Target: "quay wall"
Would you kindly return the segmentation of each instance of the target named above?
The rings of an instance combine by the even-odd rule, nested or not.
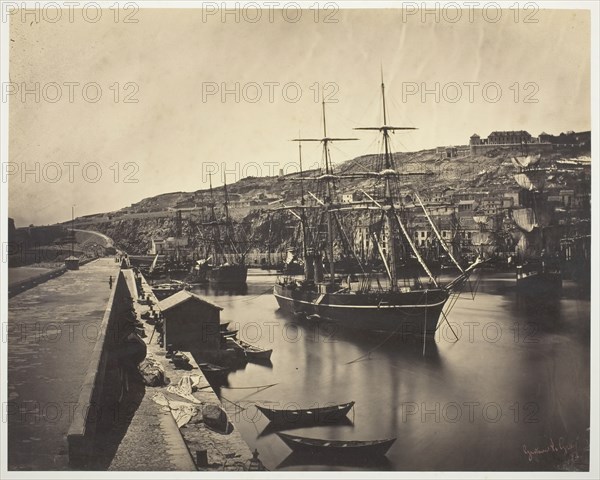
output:
[[[82,469],[93,469],[97,461],[96,454],[96,441],[97,433],[102,427],[102,423],[110,420],[107,414],[107,406],[113,405],[117,402],[120,391],[119,360],[119,344],[129,330],[126,313],[134,297],[124,273],[120,271],[117,277],[107,304],[101,324],[94,349],[90,358],[83,384],[81,388],[75,414],[67,435],[69,463],[71,468]]]

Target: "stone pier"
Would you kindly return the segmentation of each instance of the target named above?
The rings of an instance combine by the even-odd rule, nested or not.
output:
[[[191,370],[177,369],[166,356],[166,351],[158,343],[158,337],[153,325],[142,320],[144,327],[147,356],[156,360],[162,367],[168,380],[168,385],[153,387],[146,386],[143,398],[135,413],[110,465],[109,470],[195,470],[218,471],[247,471],[251,464],[252,453],[238,431],[234,429],[230,434],[221,434],[206,427],[202,421],[191,421],[179,429],[169,408],[156,403],[154,399],[162,397],[175,402],[192,402],[168,390],[168,386],[177,385],[184,376],[191,375],[200,377],[200,381],[192,395],[199,406],[207,404],[217,404],[221,403],[192,356],[187,354],[190,359]],[[150,310],[148,299],[156,312],[158,302],[146,280],[141,276],[141,291],[136,292],[146,300],[134,302],[136,314],[139,319]],[[135,285],[134,273],[130,270],[124,270],[129,285]],[[203,458],[202,464],[196,464],[197,458]]]

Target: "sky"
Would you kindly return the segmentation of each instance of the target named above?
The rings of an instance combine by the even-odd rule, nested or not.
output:
[[[77,216],[120,209],[149,196],[176,191],[192,191],[208,188],[208,172],[213,172],[213,184],[231,183],[247,175],[266,175],[297,170],[297,147],[290,138],[322,136],[321,99],[326,98],[328,136],[359,138],[355,141],[333,143],[332,153],[334,164],[379,150],[376,132],[356,132],[353,127],[381,125],[380,75],[385,79],[389,124],[419,128],[392,136],[394,150],[412,151],[439,146],[466,144],[473,132],[485,137],[493,130],[527,130],[532,134],[590,130],[590,16],[583,10],[539,10],[525,23],[525,12],[504,10],[496,23],[477,10],[452,23],[454,12],[441,12],[438,18],[394,10],[350,10],[306,12],[294,23],[292,10],[286,20],[280,10],[255,17],[256,12],[240,11],[238,16],[188,9],[142,9],[137,12],[123,11],[105,10],[97,22],[86,21],[79,10],[53,23],[46,18],[12,16],[10,29],[9,164],[6,169],[9,188],[9,213],[18,226],[50,224],[70,219],[73,204]],[[305,169],[322,160],[318,143],[302,147]]]

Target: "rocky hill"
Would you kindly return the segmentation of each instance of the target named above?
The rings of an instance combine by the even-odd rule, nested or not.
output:
[[[89,228],[103,233],[112,238],[117,246],[133,254],[147,253],[152,237],[163,238],[177,234],[176,210],[181,210],[180,234],[189,237],[193,245],[203,242],[202,222],[206,221],[210,196],[207,189],[191,192],[176,192],[150,197],[118,211],[75,219],[77,228]],[[283,204],[296,204],[301,197],[301,184],[305,191],[318,194],[318,185],[314,179],[320,171],[304,172],[304,182],[300,182],[298,173],[274,177],[246,177],[228,186],[231,216],[236,220],[239,237],[259,248],[273,247],[282,249],[292,241],[297,223],[293,216],[273,211]],[[470,156],[467,149],[458,149],[463,155],[452,158],[444,158],[434,150],[427,150],[394,154],[396,169],[405,174],[402,189],[419,191],[424,198],[431,198],[432,193],[447,187],[460,191],[472,189],[485,190],[495,194],[518,190],[513,178],[514,169],[509,158],[520,153],[508,148],[500,147],[483,155]],[[376,170],[382,156],[367,154],[334,167],[339,174]],[[589,151],[562,149],[543,155],[543,167],[556,166],[557,161],[589,155]],[[340,194],[372,189],[375,184],[373,179],[343,180],[338,187]],[[565,188],[577,181],[573,175],[559,171],[549,178],[548,188]],[[223,215],[222,204],[224,196],[223,186],[213,191],[218,215]]]

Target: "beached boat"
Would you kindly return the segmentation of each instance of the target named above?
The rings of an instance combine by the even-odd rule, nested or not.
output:
[[[216,378],[225,378],[230,371],[230,369],[226,367],[221,366],[210,363],[200,363],[199,366],[202,371],[207,377]]]
[[[256,405],[256,408],[267,417],[270,421],[279,425],[296,425],[319,424],[332,424],[337,423],[346,418],[347,414],[353,406],[355,402],[354,401],[347,403],[323,407],[304,409],[277,409],[264,406]]]
[[[355,441],[343,440],[331,440],[311,438],[298,436],[282,433],[277,434],[285,444],[294,451],[308,452],[316,454],[328,453],[334,455],[369,456],[384,456],[397,438],[379,440]]]

